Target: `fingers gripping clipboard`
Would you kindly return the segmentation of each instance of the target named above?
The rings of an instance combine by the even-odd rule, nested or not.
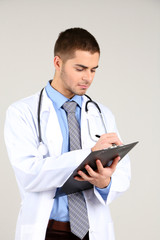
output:
[[[93,188],[93,185],[90,183],[86,181],[83,181],[83,182],[75,180],[74,178],[77,174],[78,170],[81,170],[87,174],[87,172],[85,168],[85,165],[90,165],[90,167],[94,170],[96,170],[97,169],[96,164],[96,160],[99,159],[101,160],[103,167],[109,167],[112,163],[114,158],[115,158],[118,156],[120,156],[120,162],[124,156],[139,142],[135,142],[130,144],[115,147],[97,151],[91,152],[80,165],[76,168],[68,179],[64,184],[57,192],[56,196],[62,196],[66,194],[67,195],[77,192]]]

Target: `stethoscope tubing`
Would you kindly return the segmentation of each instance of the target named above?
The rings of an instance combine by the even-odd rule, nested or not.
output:
[[[40,122],[40,116],[42,101],[42,95],[44,88],[42,88],[42,90],[40,92],[38,104],[37,114],[38,126],[38,135],[39,143],[42,145],[43,144],[42,139],[41,127]],[[88,104],[90,103],[94,104],[97,109],[98,109],[102,122],[103,125],[106,133],[107,133],[107,131],[104,119],[100,108],[98,104],[94,101],[87,95],[85,93],[85,96],[89,99],[86,103],[85,107],[85,111],[87,114],[89,110],[88,108]],[[88,126],[90,137],[91,135],[89,124],[89,121],[88,124]]]
[[[44,88],[42,88],[42,89],[39,96],[38,107],[37,113],[38,121],[38,134],[39,132],[38,136],[39,140],[39,143],[42,143],[41,126],[40,125],[40,115],[41,109],[42,95]]]

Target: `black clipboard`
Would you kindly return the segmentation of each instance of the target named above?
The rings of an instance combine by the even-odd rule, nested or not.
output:
[[[112,163],[114,158],[118,156],[120,156],[121,160],[120,158],[120,162],[124,156],[139,142],[135,142],[130,144],[129,144],[106,149],[97,151],[91,152],[79,166],[74,170],[72,174],[60,189],[59,188],[55,196],[60,196],[67,195],[89,189],[93,188],[93,185],[90,183],[86,181],[82,182],[76,180],[73,178],[77,175],[77,171],[80,170],[84,171],[83,172],[87,173],[86,169],[84,168],[86,164],[90,165],[90,167],[94,170],[96,170],[96,160],[99,159],[100,159],[104,167],[110,166]]]

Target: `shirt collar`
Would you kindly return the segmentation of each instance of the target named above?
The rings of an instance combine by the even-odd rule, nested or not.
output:
[[[62,107],[63,104],[67,101],[74,101],[80,106],[78,107],[82,107],[82,96],[76,95],[71,99],[66,98],[66,97],[56,90],[51,86],[51,81],[49,81],[46,86],[45,89],[48,96],[52,101],[54,103],[55,103],[58,109]]]

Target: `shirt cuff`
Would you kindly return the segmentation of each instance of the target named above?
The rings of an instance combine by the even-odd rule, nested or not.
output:
[[[109,193],[112,182],[112,177],[111,180],[109,184],[106,188],[101,188],[95,187],[96,189],[99,193],[103,199],[105,201],[106,201]]]

